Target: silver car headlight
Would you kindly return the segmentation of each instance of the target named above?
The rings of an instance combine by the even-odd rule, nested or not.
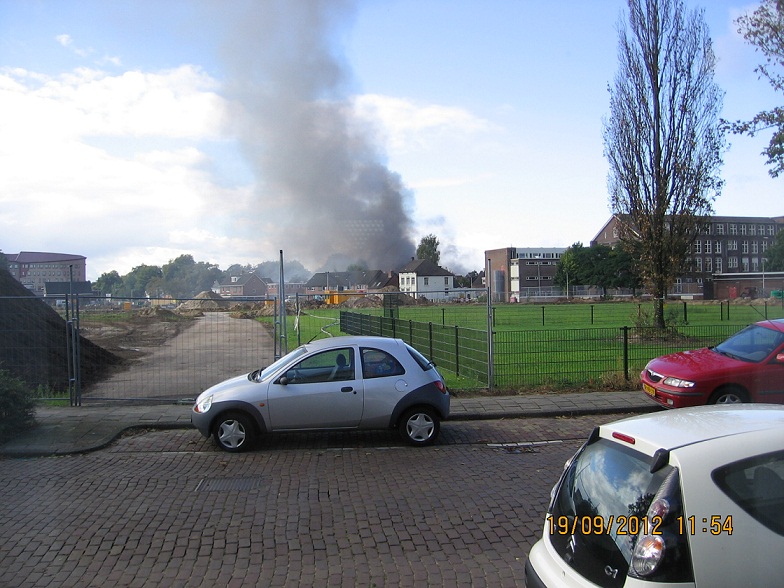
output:
[[[208,395],[208,396],[198,399],[196,404],[194,407],[195,412],[200,413],[206,413],[211,407],[213,399],[213,395]]]
[[[695,386],[695,382],[673,377],[668,377],[663,380],[663,383],[666,385],[682,388],[691,388]]]

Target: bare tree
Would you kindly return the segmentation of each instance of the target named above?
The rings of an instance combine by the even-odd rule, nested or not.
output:
[[[784,0],[765,0],[750,14],[746,14],[737,19],[738,32],[765,57],[765,62],[758,66],[755,70],[760,76],[766,78],[777,92],[784,92],[784,77],[780,72],[784,62]],[[728,125],[732,132],[752,136],[762,131],[773,129],[774,131],[767,148],[761,153],[768,157],[767,164],[772,166],[768,173],[773,177],[779,176],[784,170],[784,108],[776,107],[770,110],[762,111],[749,121],[738,121]]]
[[[621,238],[637,258],[641,278],[654,297],[654,326],[664,327],[664,300],[669,289],[684,269],[692,242],[712,212],[712,203],[723,186],[718,174],[725,145],[718,117],[724,96],[713,80],[715,57],[702,10],[685,14],[682,0],[628,0],[629,16],[628,28],[622,20],[619,26],[619,68],[610,91],[610,115],[604,124],[605,155],[609,163],[608,185],[612,210],[622,221]]]

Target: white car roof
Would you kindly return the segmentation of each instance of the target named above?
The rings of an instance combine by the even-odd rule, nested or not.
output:
[[[784,405],[762,404],[740,404],[729,406],[717,406],[713,405],[667,410],[616,421],[600,426],[600,436],[607,439],[619,438],[612,433],[628,436],[634,440],[633,447],[651,456],[659,449],[671,450],[724,437],[758,431],[775,429],[782,432],[782,448],[784,448]],[[630,440],[625,442],[632,445]]]

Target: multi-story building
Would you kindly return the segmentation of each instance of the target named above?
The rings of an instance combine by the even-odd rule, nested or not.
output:
[[[8,261],[9,271],[13,277],[36,295],[44,296],[46,282],[84,282],[86,278],[86,257],[80,255],[44,252],[21,252],[16,254],[5,254]]]
[[[567,248],[510,248],[490,250],[485,251],[485,274],[490,281],[491,290],[494,301],[509,301],[513,302],[533,297],[548,296],[554,294],[554,281],[556,274],[558,261]]]
[[[678,278],[673,286],[672,294],[702,296],[707,299],[718,298],[730,298],[741,295],[743,291],[756,286],[748,286],[750,282],[760,282],[759,287],[765,284],[765,253],[779,232],[784,229],[784,217],[745,217],[713,216],[702,232],[695,238],[682,276]],[[620,226],[623,221],[618,215],[614,215],[595,236],[591,244],[604,244],[614,246],[620,241]],[[776,275],[770,274],[765,290],[769,290],[774,286]]]

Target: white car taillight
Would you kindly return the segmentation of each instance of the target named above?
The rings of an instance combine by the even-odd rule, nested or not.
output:
[[[636,574],[643,577],[647,576],[655,572],[664,557],[665,549],[665,543],[663,538],[659,535],[649,535],[640,536],[633,553],[631,564]]]

